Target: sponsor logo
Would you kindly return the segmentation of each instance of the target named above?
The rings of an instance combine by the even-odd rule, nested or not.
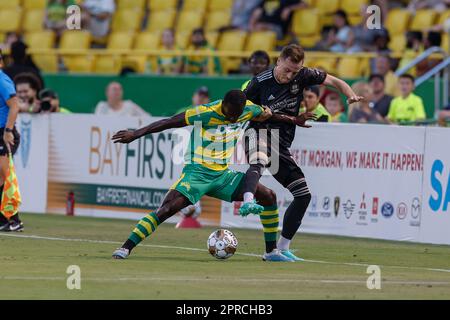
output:
[[[290,87],[290,91],[292,94],[296,94],[298,93],[300,89],[299,84],[295,83]]]
[[[448,207],[450,203],[450,183],[447,182],[450,181],[450,172],[448,168],[446,168],[443,161],[437,158],[433,163],[430,174],[430,179],[429,181],[432,191],[428,199],[428,204],[431,210],[435,212],[448,212]]]
[[[397,217],[402,220],[406,218],[407,214],[407,205],[405,203],[401,202],[397,207]]]
[[[344,214],[347,219],[350,219],[353,213],[355,208],[355,204],[350,201],[352,200],[348,199],[343,205]]]
[[[190,188],[190,183],[188,182],[181,182],[180,185],[181,186],[186,188],[187,190],[188,191],[189,191],[191,187]]]
[[[334,199],[334,211],[335,217],[337,217],[339,212],[340,204],[340,197],[336,196]]]
[[[315,196],[312,196],[311,201],[311,207],[313,211],[316,211],[317,209],[317,196],[313,195]]]
[[[389,202],[384,202],[381,208],[381,213],[384,217],[389,218],[393,215],[394,211],[394,206]]]
[[[418,197],[414,197],[416,198],[413,198],[411,206],[411,217],[415,219],[419,218],[420,213],[421,209],[421,205],[420,200]]]
[[[27,121],[23,120],[21,121],[20,130],[21,140],[20,147],[20,151],[22,162],[23,169],[24,168],[26,168],[28,163],[31,146],[31,139],[32,121],[30,120]]]
[[[274,100],[275,98],[272,94],[268,97],[268,101]]]
[[[362,200],[360,204],[360,210],[365,210],[367,206],[365,200],[365,193],[363,193],[362,198]]]
[[[323,202],[322,206],[324,210],[329,210],[330,206],[330,199],[329,197],[325,197],[323,200]]]
[[[373,199],[372,206],[372,215],[377,215],[378,213],[379,199],[378,197],[374,197]]]

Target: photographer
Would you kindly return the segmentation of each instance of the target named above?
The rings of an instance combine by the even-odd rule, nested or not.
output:
[[[71,111],[67,109],[60,106],[60,101],[58,96],[57,93],[50,89],[45,89],[41,91],[40,91],[39,95],[38,108],[35,112],[48,113],[63,113],[67,114],[71,113]]]

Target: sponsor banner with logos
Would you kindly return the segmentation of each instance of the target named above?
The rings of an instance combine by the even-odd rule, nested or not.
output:
[[[450,244],[450,130],[445,128],[427,128],[426,136],[425,155],[423,186],[423,207],[419,241],[429,243]]]
[[[315,123],[311,129],[297,129],[296,137],[291,148],[291,153],[304,172],[312,197],[299,232],[304,232],[399,240],[417,241],[421,222],[420,211],[422,200],[421,194],[424,156],[424,140],[425,128],[370,125],[331,125]],[[254,216],[242,218],[238,215],[239,204],[230,204],[223,202],[222,219],[222,226],[261,228],[259,218]],[[292,200],[292,195],[270,176],[264,175],[260,182],[276,192],[280,211],[280,225],[283,220],[284,213]],[[245,171],[245,166],[239,164],[236,169]]]
[[[40,115],[20,114],[17,119],[16,123],[16,127],[21,136],[19,147],[14,157],[15,166],[20,190],[22,198],[22,205],[19,207],[21,212],[46,213],[47,197],[48,152],[49,136],[49,115]]]

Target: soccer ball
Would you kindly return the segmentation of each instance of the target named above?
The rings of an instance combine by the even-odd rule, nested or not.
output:
[[[237,248],[238,244],[237,238],[235,236],[231,231],[224,229],[219,229],[211,233],[207,241],[207,246],[209,253],[213,256],[218,259],[227,259],[232,256],[233,256]]]

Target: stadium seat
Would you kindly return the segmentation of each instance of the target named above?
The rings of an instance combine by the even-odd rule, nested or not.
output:
[[[354,26],[359,24],[363,22],[362,21],[363,17],[360,15],[351,15],[353,16],[348,16],[349,22],[351,26]]]
[[[42,72],[57,73],[58,71],[58,58],[56,54],[34,54],[33,53],[32,58],[35,63],[40,69]]]
[[[449,40],[449,36],[448,34],[444,34],[442,38],[441,47],[443,49],[449,53],[450,53]]]
[[[385,26],[391,36],[398,34],[403,34],[406,32],[407,28],[410,18],[410,12],[406,10],[398,9],[393,9],[388,12],[387,19],[386,18]]]
[[[339,9],[339,0],[316,0],[315,5],[315,6],[321,15],[326,14],[332,14]]]
[[[334,58],[323,58],[321,59],[315,59],[307,60],[307,66],[320,69],[325,71],[329,73],[335,73],[336,67],[336,59]]]
[[[344,10],[348,15],[360,15],[361,10],[362,6],[370,4],[368,0],[341,0],[341,2],[340,9]]]
[[[88,73],[92,72],[93,64],[93,57],[90,55],[81,55],[79,56],[73,56],[65,58],[64,59],[64,63],[69,73]]]
[[[43,29],[43,24],[45,20],[45,11],[40,9],[32,9],[34,10],[29,10],[25,11],[22,24],[22,29],[26,32],[30,32],[39,31]]]
[[[62,35],[60,44],[60,48],[63,49],[88,49],[90,46],[91,34],[87,31],[65,31]]]
[[[132,47],[136,50],[155,50],[159,48],[161,37],[160,32],[144,32],[142,33],[138,33],[135,38],[134,47]],[[124,66],[130,67],[136,70],[136,72],[143,73],[147,71],[156,71],[154,70],[147,70],[148,66],[147,61],[151,61],[155,59],[153,58],[148,59],[148,56],[144,54],[134,53],[126,56],[122,61],[122,65]]]
[[[210,11],[227,10],[231,10],[233,5],[233,0],[222,0],[218,1],[210,0],[209,3],[208,10]]]
[[[243,51],[247,34],[242,31],[228,31],[222,33],[219,40],[217,48],[218,51],[232,51],[236,52]],[[238,58],[220,58],[223,71],[226,75],[230,70],[237,70],[239,67],[242,59]]]
[[[447,19],[450,19],[450,10],[447,10],[443,12],[439,15],[438,22],[439,25],[443,25]]]
[[[103,55],[96,57],[96,58],[94,62],[93,72],[99,74],[118,74],[121,70],[122,66],[122,62],[120,56],[112,55],[114,56]]]
[[[145,0],[117,0],[117,8],[118,10],[129,9],[135,9],[144,10],[145,6]]]
[[[217,47],[217,45],[219,37],[219,32],[215,31],[207,31],[205,34],[205,36],[209,44],[210,45],[215,48]]]
[[[17,9],[8,9],[0,10],[0,32],[17,31],[20,29],[21,11],[22,10],[15,8]]]
[[[157,11],[172,9],[175,10],[177,6],[178,0],[148,0],[148,6],[150,10],[150,12]]]
[[[125,32],[114,32],[109,35],[107,43],[107,49],[116,50],[120,50],[131,49],[133,44],[134,39],[134,35],[133,33]]]
[[[40,9],[44,10],[46,8],[47,0],[23,0],[23,8],[27,10],[32,9]],[[5,0],[8,1],[10,0]]]
[[[432,26],[435,24],[437,16],[437,12],[433,10],[417,10],[412,19],[411,25],[410,25],[409,29],[412,30],[416,30],[418,31],[423,30]]]
[[[404,34],[397,34],[393,36],[392,36],[391,40],[388,45],[388,46],[392,51],[397,52],[402,52],[405,50],[406,46],[406,38]]]
[[[319,12],[315,9],[301,9],[294,12],[292,23],[292,30],[300,40],[301,45],[307,48],[313,46],[320,38],[320,23]]]
[[[258,50],[270,51],[274,50],[276,43],[276,33],[271,31],[263,31],[261,32],[253,32],[248,35],[248,37],[247,41],[245,45],[245,51],[250,51],[252,52]]]
[[[303,0],[304,4],[305,3],[310,7],[315,7],[316,0]]]
[[[20,1],[18,0],[0,0],[0,8],[1,10],[6,9],[17,9],[15,8],[20,7]]]
[[[176,14],[175,10],[169,9],[171,10],[157,11],[150,13],[149,20],[146,30],[151,32],[158,31],[162,31],[168,28],[173,28]]]
[[[231,12],[229,10],[227,11],[222,10],[220,11],[212,11],[206,14],[207,21],[205,27],[206,30],[217,30],[222,27],[224,27],[230,25],[231,16]]]
[[[339,60],[337,64],[337,71],[336,69],[338,76],[339,76],[343,78],[356,78],[361,76],[361,70],[360,66],[361,64],[360,59],[351,57],[344,57]]]
[[[191,32],[193,29],[201,27],[202,25],[204,13],[201,11],[195,10],[197,11],[181,11],[181,12],[178,17],[177,25],[176,30],[178,31],[187,32]]]
[[[190,40],[191,32],[188,32],[178,31],[175,36],[175,40],[176,46],[182,49],[188,48]]]
[[[49,49],[54,47],[55,41],[55,33],[51,31],[45,30],[47,31],[31,32],[27,33],[25,36],[25,42],[30,48],[35,49]]]
[[[139,30],[141,25],[142,14],[142,10],[130,9],[120,10],[115,12],[112,23],[112,31],[135,32]]]
[[[182,9],[183,11],[188,10],[192,10],[205,11],[207,7],[208,1],[209,0],[184,0],[183,3],[183,7]],[[223,1],[221,0],[218,2]]]

